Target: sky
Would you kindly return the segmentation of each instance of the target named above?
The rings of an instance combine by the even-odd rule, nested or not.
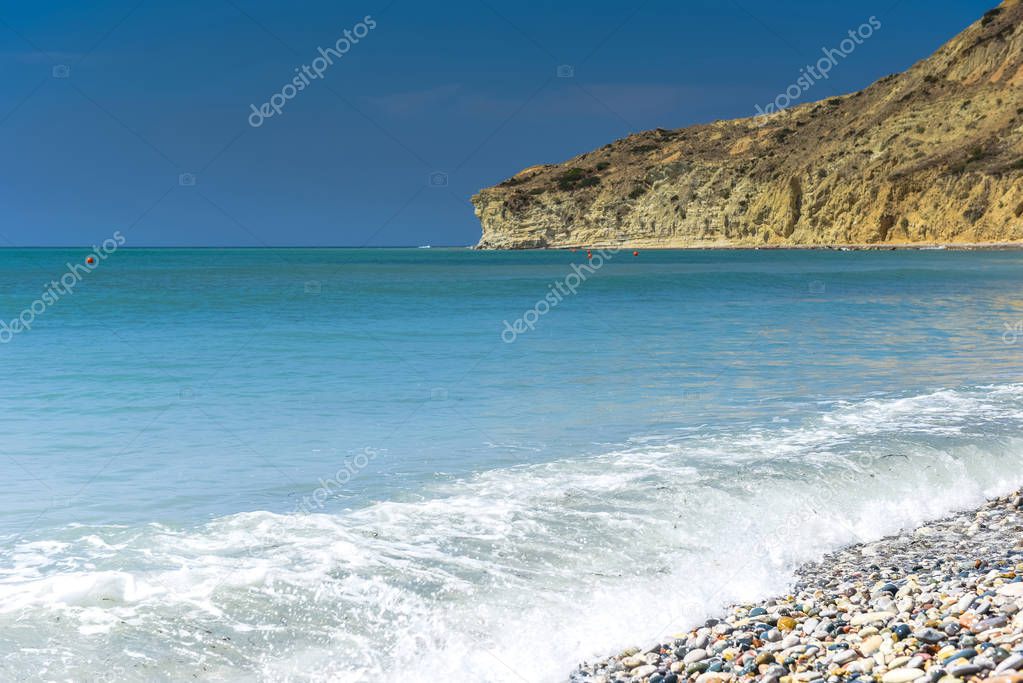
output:
[[[634,132],[752,115],[796,81],[804,68],[873,17],[881,26],[799,100],[810,101],[856,90],[924,58],[994,5],[996,0],[864,0],[854,3],[819,0],[469,1],[358,0],[289,2],[266,0],[98,0],[0,0],[0,142],[6,162],[0,168],[0,246],[91,246],[121,230],[129,246],[387,246],[475,244],[481,231],[468,198],[530,165],[559,162]]]

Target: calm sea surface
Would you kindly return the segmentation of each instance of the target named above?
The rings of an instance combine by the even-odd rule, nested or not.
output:
[[[100,262],[67,293],[36,305],[30,330],[2,331],[88,253],[81,250],[0,250],[0,355],[5,382],[0,411],[0,679],[100,681],[379,681],[414,673],[423,680],[556,681],[583,659],[671,634],[727,602],[782,590],[797,564],[845,543],[871,539],[1023,484],[1023,254],[1016,252],[617,252],[587,271],[584,252],[498,253],[457,250],[119,250]]]

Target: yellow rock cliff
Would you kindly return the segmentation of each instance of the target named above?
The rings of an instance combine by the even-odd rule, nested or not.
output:
[[[471,198],[484,230],[478,247],[514,249],[614,245],[642,247],[719,247],[1003,243],[1023,240],[1023,0],[1006,0],[929,57],[901,74],[888,76],[858,93],[790,108],[772,116],[725,121],[676,130],[659,129],[633,135],[557,165],[534,166]]]

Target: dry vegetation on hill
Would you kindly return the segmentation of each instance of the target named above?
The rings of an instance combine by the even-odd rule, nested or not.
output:
[[[472,198],[483,229],[480,248],[528,248],[594,246],[612,243],[649,247],[796,246],[863,244],[987,243],[1023,240],[1023,1],[1006,0],[932,55],[901,74],[889,76],[854,94],[794,107],[768,118],[723,121],[677,130],[658,129],[633,135],[559,164],[530,167],[495,187],[483,190]]]

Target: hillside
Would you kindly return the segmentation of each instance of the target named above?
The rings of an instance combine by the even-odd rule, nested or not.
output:
[[[483,228],[479,248],[550,248],[618,244],[649,247],[804,246],[989,243],[1023,240],[1023,0],[1006,0],[933,54],[903,73],[883,78],[860,92],[819,102],[799,105],[772,116],[723,121],[676,130],[659,129],[632,135],[560,164],[531,167],[471,198]]]

